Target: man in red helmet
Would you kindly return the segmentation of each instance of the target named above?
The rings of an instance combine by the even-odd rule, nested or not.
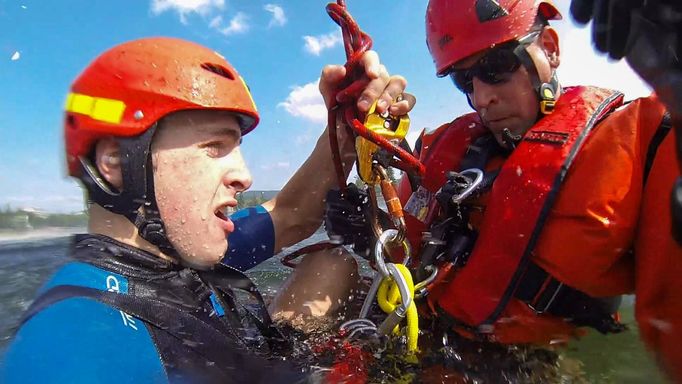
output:
[[[256,127],[259,117],[245,82],[223,56],[209,49],[183,40],[167,38],[150,38],[123,43],[98,56],[75,81],[66,101],[65,136],[69,173],[84,184],[89,202],[89,234],[76,236],[70,253],[75,261],[65,266],[42,288],[39,298],[29,308],[4,362],[1,382],[274,382],[295,382],[302,378],[301,370],[265,357],[286,355],[289,345],[272,321],[254,284],[242,272],[282,249],[310,235],[321,223],[324,193],[336,179],[326,136],[319,141],[313,153],[273,201],[228,217],[225,209],[237,206],[236,194],[250,188],[251,178],[240,151],[241,137]],[[412,106],[407,102],[393,102],[405,86],[404,79],[388,76],[372,51],[361,58],[368,82],[358,101],[358,109],[367,112],[367,104],[381,98],[396,115],[406,113]],[[346,296],[354,280],[352,259],[335,255],[322,260],[343,276],[329,296]],[[330,99],[346,73],[342,66],[326,66],[319,85],[325,99]],[[254,306],[244,307],[237,290],[252,297]],[[308,281],[309,286],[328,285],[328,281]],[[322,314],[335,310],[333,306],[320,309]],[[339,138],[346,148],[350,140],[344,136]]]
[[[674,165],[674,134],[669,133],[672,123],[665,107],[655,95],[622,105],[624,96],[616,91],[584,86],[563,87],[555,73],[560,64],[559,36],[548,22],[562,18],[557,8],[549,0],[430,0],[426,16],[427,43],[440,77],[450,77],[475,111],[420,136],[415,151],[428,171],[422,181],[402,179],[399,192],[406,216],[409,240],[414,248],[416,281],[424,280],[436,266],[439,270],[434,282],[428,286],[424,314],[438,319],[440,327],[474,339],[505,343],[552,344],[569,340],[582,327],[591,327],[605,334],[622,330],[616,316],[620,295],[635,292],[635,261],[654,253],[682,257],[682,248],[670,237],[671,217],[667,196],[679,171]],[[666,329],[671,340],[680,340],[681,329]],[[673,274],[681,265],[660,260]]]

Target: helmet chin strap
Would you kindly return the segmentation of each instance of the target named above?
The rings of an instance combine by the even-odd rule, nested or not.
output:
[[[559,90],[559,82],[555,71],[553,71],[549,84],[541,81],[535,64],[530,55],[523,44],[521,44],[514,49],[514,53],[528,72],[530,77],[531,83],[537,94],[540,102],[540,117],[551,114],[554,110]]]
[[[101,176],[90,160],[85,158],[80,158],[82,175],[81,179],[88,191],[90,200],[110,211],[124,216],[138,228],[139,235],[152,244],[157,246],[163,253],[178,259],[178,254],[168,239],[164,224],[160,216],[155,194],[151,149],[151,140],[157,128],[156,124],[139,136],[117,138],[121,160],[121,166],[123,190],[119,192],[114,190]]]

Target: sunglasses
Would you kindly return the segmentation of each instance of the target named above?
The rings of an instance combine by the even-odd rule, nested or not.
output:
[[[534,32],[516,41],[509,42],[492,49],[472,66],[465,69],[451,69],[448,74],[457,88],[465,94],[469,94],[473,93],[473,78],[475,77],[484,83],[493,85],[503,83],[509,80],[512,74],[518,70],[521,65],[516,49],[530,45],[539,32]]]

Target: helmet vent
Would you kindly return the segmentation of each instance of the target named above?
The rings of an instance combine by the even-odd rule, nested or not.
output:
[[[476,11],[478,19],[481,23],[490,21],[504,17],[509,15],[508,11],[501,6],[496,0],[476,0]]]
[[[210,63],[204,63],[200,65],[202,66],[201,67],[206,70],[226,78],[230,80],[234,80],[235,76],[232,71],[218,64]]]

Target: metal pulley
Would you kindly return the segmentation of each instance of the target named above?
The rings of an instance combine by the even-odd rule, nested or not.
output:
[[[384,138],[397,147],[404,138],[408,131],[410,123],[409,115],[398,116],[394,116],[387,112],[379,113],[376,111],[377,101],[371,107],[365,119],[364,124],[368,130]],[[376,185],[380,180],[379,175],[373,170],[374,156],[381,149],[378,145],[359,135],[355,140],[356,151],[358,156],[357,165],[358,174],[363,181],[369,185]]]

